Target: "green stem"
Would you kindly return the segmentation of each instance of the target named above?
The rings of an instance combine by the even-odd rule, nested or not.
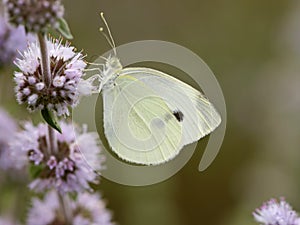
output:
[[[46,87],[49,87],[51,84],[52,80],[50,66],[50,60],[48,52],[47,43],[47,38],[42,34],[38,34],[38,38],[40,47],[41,55],[41,61],[42,77],[45,83]],[[48,155],[51,155],[57,153],[58,149],[57,148],[57,143],[56,139],[55,130],[53,129],[48,125],[48,151]]]
[[[55,154],[55,156],[58,152],[58,149],[56,137],[55,132],[56,132],[52,127],[48,125],[48,144],[49,142],[48,148],[48,152],[51,154],[49,155]]]
[[[47,43],[47,38],[42,34],[38,34],[38,38],[40,47],[41,55],[41,62],[42,76],[45,83],[46,87],[49,87],[51,84],[52,79],[51,75],[50,66],[50,60],[48,52]]]
[[[62,194],[58,193],[58,196],[61,208],[64,218],[65,225],[72,225],[72,215],[70,209],[68,196],[63,196]]]
[[[45,82],[45,87],[50,87],[52,80],[50,66],[50,60],[47,47],[47,40],[44,34],[38,34],[38,38],[40,47],[41,55],[41,65],[43,81]],[[66,225],[71,225],[72,218],[71,214],[71,210],[69,206],[69,202],[67,198],[67,196],[64,196],[59,193],[58,194],[59,200],[61,208],[63,213],[64,219]],[[48,135],[47,139],[48,145],[48,150],[47,154],[50,155],[57,155],[58,151],[58,149],[56,137],[55,132],[56,132],[52,127],[48,125]]]

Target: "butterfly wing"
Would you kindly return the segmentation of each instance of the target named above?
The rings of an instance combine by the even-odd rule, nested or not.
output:
[[[118,77],[115,81],[115,86],[103,90],[104,118],[104,127],[105,135],[113,151],[121,158],[128,161],[140,164],[151,165],[159,164],[168,161],[178,154],[183,145],[182,137],[182,124],[178,122],[172,111],[163,99],[144,83],[137,78],[122,72],[123,75]]]
[[[172,111],[174,115],[182,125],[183,135],[182,139],[183,145],[185,145],[196,141],[213,131],[217,127],[218,127],[221,121],[221,117],[214,107],[204,95],[192,87],[181,81],[160,71],[148,68],[126,68],[121,71],[120,77],[125,74],[135,78],[151,89],[154,93],[164,99],[164,101]]]

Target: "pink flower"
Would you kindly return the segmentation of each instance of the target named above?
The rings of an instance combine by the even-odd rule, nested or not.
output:
[[[52,80],[50,85],[48,85],[44,82],[41,67],[41,60],[40,51],[38,43],[31,43],[26,51],[23,52],[20,58],[16,59],[15,63],[21,71],[19,72],[15,72],[14,77],[16,85],[15,89],[17,100],[20,104],[27,104],[29,110],[34,111],[40,109],[47,108],[56,111],[58,116],[65,115],[69,115],[68,107],[74,107],[77,105],[81,92],[81,83],[86,83],[82,78],[86,64],[83,59],[84,57],[80,52],[76,53],[74,48],[68,44],[63,45],[61,41],[55,40],[47,41],[48,50],[51,63],[51,68]]]
[[[78,195],[76,200],[70,200],[69,204],[70,210],[72,214],[72,225],[113,225],[111,212],[107,210],[105,204],[101,198],[99,194],[82,193]],[[64,224],[64,222],[59,212],[61,212],[58,197],[56,191],[52,191],[45,195],[43,200],[35,198],[32,201],[32,208],[30,209],[27,221],[27,225],[37,225],[60,224]]]
[[[297,214],[291,207],[284,199],[280,199],[279,203],[276,199],[272,199],[267,202],[264,203],[260,208],[256,209],[253,215],[256,221],[260,223],[262,225],[298,225],[300,224],[300,220]]]
[[[60,0],[29,0],[31,1],[25,0],[4,0],[5,5],[10,18],[11,23],[17,25],[25,25],[27,31],[33,31],[35,32],[46,31],[48,27],[58,28],[59,24],[59,19],[63,18],[64,12],[64,8]]]
[[[1,216],[0,219],[0,225],[17,225],[20,224],[16,222],[12,219],[8,217],[5,217]]]
[[[7,18],[1,15],[0,16],[0,48],[1,52],[0,57],[0,66],[12,64],[15,59],[17,55],[17,50],[22,51],[26,48],[27,44],[27,40],[33,40],[33,36],[26,36],[25,30],[23,26],[15,27],[11,26],[8,22]]]
[[[97,134],[88,132],[84,129],[75,128],[70,124],[61,122],[62,134],[56,132],[57,148],[50,156],[48,152],[49,145],[47,139],[47,124],[39,124],[36,128],[30,123],[26,123],[24,127],[25,129],[17,134],[14,140],[11,144],[11,157],[14,162],[13,165],[19,169],[29,165],[38,171],[35,178],[30,184],[30,188],[36,191],[41,192],[51,188],[55,188],[62,193],[69,192],[80,192],[90,188],[89,183],[96,183],[99,177],[96,171],[100,171],[103,167],[103,158],[100,154],[101,149],[100,148]]]
[[[9,155],[9,142],[14,139],[13,138],[17,130],[17,126],[15,121],[4,110],[0,109],[0,122],[1,120],[0,127],[0,168],[4,169],[8,169],[11,165],[11,161]]]

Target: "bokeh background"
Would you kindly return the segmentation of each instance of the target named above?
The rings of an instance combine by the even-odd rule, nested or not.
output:
[[[114,219],[121,225],[241,225],[257,224],[252,219],[252,211],[264,201],[274,197],[284,196],[294,207],[300,211],[300,98],[300,2],[296,0],[215,0],[211,1],[195,0],[122,0],[117,1],[99,0],[78,1],[65,0],[66,16],[74,36],[72,44],[86,53],[88,59],[106,52],[110,48],[98,29],[101,24],[99,12],[104,11],[113,33],[117,45],[139,40],[158,39],[177,43],[190,49],[196,53],[210,66],[222,87],[226,101],[228,116],[227,132],[220,153],[208,169],[200,173],[197,169],[207,138],[200,141],[191,161],[177,174],[163,183],[145,187],[130,187],[117,184],[104,179],[98,187],[102,193],[114,215]],[[2,77],[0,82],[11,83],[1,89],[1,105],[17,118],[29,118],[23,107],[17,106],[13,97],[11,76]],[[27,195],[14,196],[15,189],[27,188],[11,178],[11,185],[0,188],[5,197],[1,196],[0,213],[7,210],[9,200],[18,199],[24,203],[13,206],[20,208],[26,205]],[[0,180],[8,179],[4,174]],[[8,189],[12,194],[7,194]]]

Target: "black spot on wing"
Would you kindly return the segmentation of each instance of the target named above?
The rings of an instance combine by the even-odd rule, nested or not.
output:
[[[183,121],[184,115],[180,110],[177,110],[173,112],[173,114],[178,121],[181,122]]]

